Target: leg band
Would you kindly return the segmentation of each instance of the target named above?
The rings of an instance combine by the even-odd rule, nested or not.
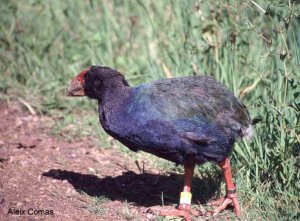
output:
[[[235,194],[236,193],[236,189],[232,189],[234,190],[226,190],[226,194]]]
[[[189,192],[181,192],[180,195],[180,203],[178,204],[186,204],[191,205],[192,194]]]

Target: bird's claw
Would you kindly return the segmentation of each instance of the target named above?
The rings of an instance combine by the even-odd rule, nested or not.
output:
[[[210,206],[213,206],[220,205],[212,211],[208,211],[207,214],[210,215],[214,216],[218,214],[221,211],[227,208],[228,205],[232,203],[234,207],[236,216],[239,217],[240,215],[240,209],[236,193],[230,193],[232,194],[227,194],[226,197],[221,198],[213,201],[207,204]]]

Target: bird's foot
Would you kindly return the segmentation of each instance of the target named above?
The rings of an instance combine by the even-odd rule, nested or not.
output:
[[[176,208],[170,209],[162,208],[156,209],[158,208],[151,208],[151,211],[158,211],[158,214],[162,216],[169,216],[184,217],[185,221],[191,221],[191,216],[189,215],[198,216],[202,214],[200,212],[193,209],[192,209],[190,205],[186,204],[181,204]]]
[[[227,193],[225,197],[215,200],[212,201],[207,204],[210,206],[215,206],[220,205],[212,211],[208,211],[207,214],[212,216],[216,215],[221,211],[227,208],[228,205],[232,203],[233,204],[236,216],[239,217],[240,215],[240,209],[238,201],[237,195],[234,191],[233,193]]]

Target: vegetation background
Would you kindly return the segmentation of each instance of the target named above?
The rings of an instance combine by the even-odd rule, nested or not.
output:
[[[86,99],[70,99],[65,96],[68,85],[72,77],[87,66],[95,64],[112,67],[123,73],[131,85],[152,81],[159,78],[206,74],[211,75],[230,88],[248,107],[252,117],[262,116],[263,121],[256,126],[256,136],[251,141],[243,140],[236,144],[232,156],[232,160],[241,203],[244,211],[242,219],[253,220],[257,219],[284,220],[299,216],[300,169],[300,40],[300,4],[298,0],[212,1],[196,0],[178,1],[104,0],[100,1],[92,0],[77,1],[39,0],[18,1],[14,0],[0,0],[0,102],[18,102],[31,112],[50,116],[53,120],[53,135],[64,134],[64,139],[72,140],[76,136],[99,136],[101,141],[100,146],[104,148],[112,144],[98,124],[96,102]],[[213,164],[198,166],[196,175],[203,178],[218,170]],[[181,167],[176,167],[170,163],[153,157],[153,167],[163,167],[167,170],[183,171]]]

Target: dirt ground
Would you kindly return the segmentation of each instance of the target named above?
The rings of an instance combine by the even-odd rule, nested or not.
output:
[[[51,124],[49,119],[27,113],[17,106],[9,106],[0,102],[0,220],[81,220],[91,221],[96,220],[155,220],[159,218],[148,212],[148,208],[162,204],[162,191],[165,205],[173,206],[178,200],[178,195],[182,187],[182,175],[172,174],[167,174],[152,168],[143,169],[142,163],[147,164],[147,159],[141,158],[137,164],[128,154],[121,152],[119,148],[103,149],[96,146],[95,138],[87,137],[83,139],[70,142],[49,135],[48,131]],[[214,176],[214,183],[208,180],[208,184],[219,183]],[[210,187],[218,190],[220,186]],[[196,183],[201,181],[195,179]]]

